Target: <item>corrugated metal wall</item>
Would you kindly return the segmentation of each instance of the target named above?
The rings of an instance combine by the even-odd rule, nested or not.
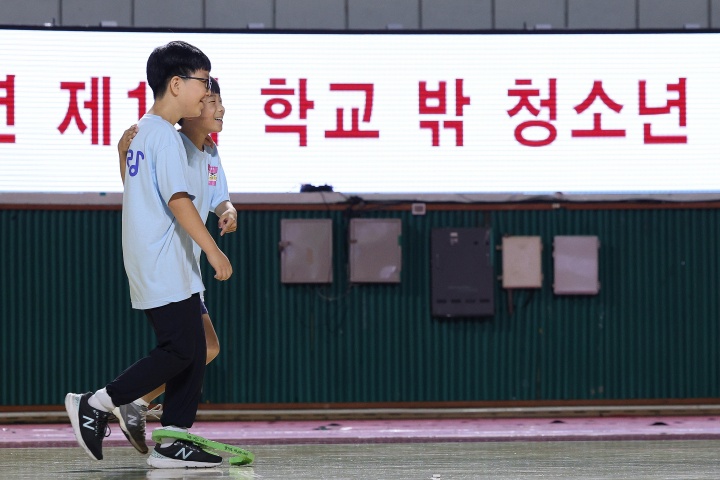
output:
[[[425,216],[413,216],[407,211],[369,211],[362,216],[403,219],[403,269],[400,284],[350,285],[347,280],[347,211],[240,211],[240,231],[217,240],[233,263],[236,273],[230,282],[216,283],[207,269],[207,303],[221,341],[221,354],[208,370],[204,400],[215,403],[447,401],[677,398],[719,397],[718,301],[720,211],[711,209],[429,211]],[[120,211],[72,211],[0,210],[0,291],[2,295],[0,404],[5,405],[60,404],[66,392],[97,389],[152,347],[152,333],[141,312],[132,311],[120,251]],[[486,319],[440,320],[430,317],[430,230],[435,227],[470,227],[490,225],[496,245],[503,235],[540,235],[543,240],[543,289],[514,291],[512,298],[496,284],[496,316]],[[330,285],[281,285],[278,244],[281,218],[332,218],[334,222],[334,283]],[[598,235],[601,241],[600,260],[601,291],[598,296],[555,296],[552,292],[552,237],[556,235]],[[494,252],[495,271],[500,276],[501,252]]]

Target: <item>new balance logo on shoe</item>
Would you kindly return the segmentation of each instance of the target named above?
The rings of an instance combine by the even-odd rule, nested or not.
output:
[[[128,415],[128,417],[127,424],[130,426],[137,427],[138,425],[138,417],[133,415]]]
[[[182,456],[184,460],[188,460],[186,459],[193,453],[191,449],[191,451],[186,451],[185,447],[183,447],[175,454],[175,458],[176,457]]]
[[[84,424],[83,422],[83,428],[86,428],[94,431],[95,429],[96,428],[92,425],[94,421],[94,419],[85,415],[81,416],[86,420]]]

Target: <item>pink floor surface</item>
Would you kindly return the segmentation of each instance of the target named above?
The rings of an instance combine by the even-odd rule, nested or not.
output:
[[[197,422],[191,432],[218,441],[240,445],[285,444],[452,442],[506,441],[630,440],[697,439],[720,439],[720,417],[691,416],[681,417],[644,417],[629,417],[482,419],[357,420],[210,422]],[[61,447],[77,445],[69,424],[26,424],[0,425],[0,447],[25,447],[46,446]],[[104,445],[121,446],[128,445],[117,423],[111,423],[111,433]],[[148,437],[153,429],[160,427],[159,423],[149,422]]]

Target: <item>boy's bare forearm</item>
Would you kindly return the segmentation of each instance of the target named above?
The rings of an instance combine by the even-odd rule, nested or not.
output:
[[[182,228],[186,230],[191,237],[200,247],[206,254],[220,250],[202,221],[195,207],[187,194],[183,192],[173,195],[168,203],[168,206]]]
[[[215,214],[219,217],[220,217],[226,212],[229,210],[235,211],[235,209],[232,203],[228,200],[222,202],[217,206],[215,210]]]
[[[121,179],[124,185],[124,181],[126,166],[126,159],[127,151],[123,152],[124,151],[119,151],[119,161],[120,173]]]

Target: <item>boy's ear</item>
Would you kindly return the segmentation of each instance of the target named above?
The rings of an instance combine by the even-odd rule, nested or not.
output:
[[[178,76],[175,76],[170,79],[170,81],[168,85],[168,89],[173,96],[178,96],[181,88],[182,79]]]

